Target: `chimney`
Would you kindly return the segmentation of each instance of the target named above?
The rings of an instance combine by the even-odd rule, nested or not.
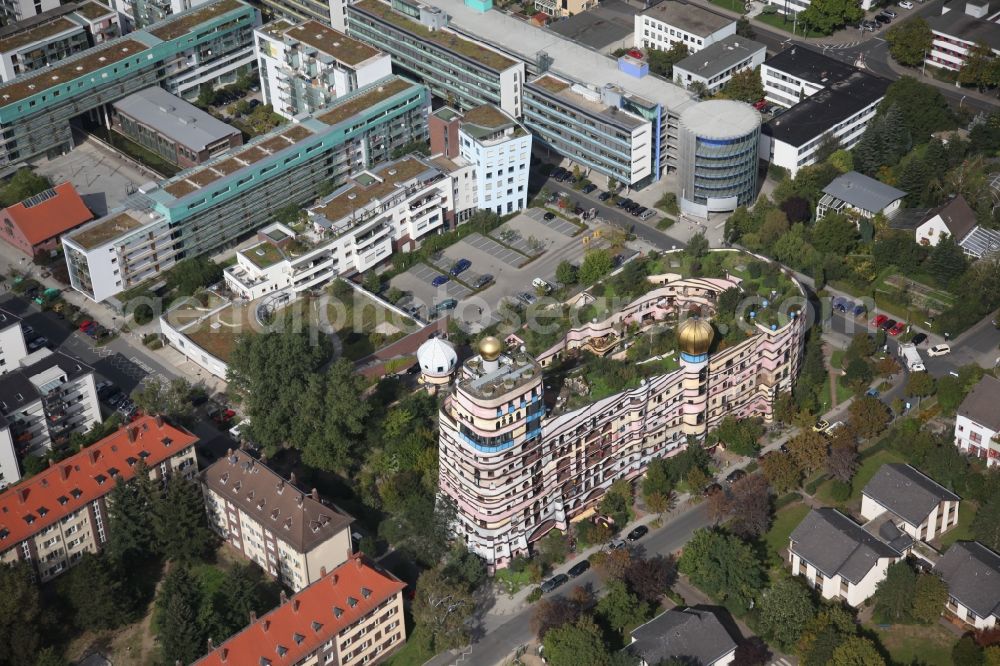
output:
[[[325,566],[321,566],[320,573],[320,577],[326,577],[327,573],[326,567]]]
[[[96,465],[97,462],[100,456],[100,453],[98,449],[94,448],[89,453],[88,457],[90,461],[91,465]]]
[[[127,427],[128,440],[130,443],[134,443],[136,441],[137,435],[136,429],[131,427]]]
[[[293,484],[293,486],[296,482],[296,476],[294,472],[289,473],[289,483]]]
[[[254,623],[257,620],[257,616],[256,612],[251,610],[250,613],[249,620],[250,624]]]
[[[262,629],[265,633],[268,631],[270,622],[266,619],[261,619],[260,621],[260,625]]]
[[[63,481],[68,480],[72,470],[72,465],[62,465],[61,472],[60,476]]]
[[[49,458],[48,462],[47,467],[52,467],[55,463],[54,459],[50,458]]]
[[[300,599],[296,598],[292,600],[292,609],[295,614],[299,611],[300,603]]]
[[[155,423],[158,428],[162,428],[164,424],[164,421],[162,415],[158,414],[157,414],[155,418]]]
[[[319,497],[317,488],[313,487],[311,490],[311,496],[314,501],[319,501]]]
[[[21,504],[25,504],[30,492],[30,488],[25,487],[18,490],[18,497]]]
[[[286,604],[288,600],[286,592],[282,589],[279,594],[279,604],[282,605]]]
[[[212,652],[214,649],[214,642],[213,640],[210,636],[207,640],[207,652]]]
[[[330,578],[331,582],[332,585],[336,586],[338,582],[338,576],[335,572]]]
[[[223,664],[227,662],[228,654],[228,648],[222,648],[220,652],[220,660]]]

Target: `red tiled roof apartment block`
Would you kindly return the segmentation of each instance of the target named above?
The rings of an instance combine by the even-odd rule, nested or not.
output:
[[[80,226],[93,219],[93,215],[71,183],[65,182],[0,211],[0,238],[29,257],[58,249],[60,235]]]
[[[350,666],[377,663],[402,646],[406,639],[401,591],[406,587],[400,580],[357,554],[329,573],[324,572],[318,580],[259,619],[252,617],[247,627],[218,646],[210,649],[209,654],[196,662],[194,666],[288,666],[300,664]]]
[[[115,486],[118,478],[128,482],[134,477],[135,467],[141,460],[147,466],[151,477],[161,479],[176,472],[192,478],[197,468],[194,445],[198,440],[192,433],[167,423],[159,417],[146,416],[139,419],[72,456],[52,465],[42,472],[0,494],[0,564],[27,560],[34,566],[40,581],[49,580],[70,567],[86,552],[98,553],[107,541],[108,519],[106,497]]]
[[[295,486],[294,476],[287,480],[243,451],[231,451],[202,472],[200,477],[210,525],[228,543],[248,559],[254,561],[270,574],[294,590],[299,591],[319,579],[324,570],[328,571],[348,560],[352,552],[350,529],[353,518],[320,501],[316,489],[307,494]]]

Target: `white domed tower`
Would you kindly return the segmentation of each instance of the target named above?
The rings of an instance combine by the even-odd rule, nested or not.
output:
[[[678,328],[677,335],[682,369],[684,373],[683,383],[684,407],[682,423],[684,434],[703,438],[707,430],[706,416],[707,406],[707,375],[708,353],[714,337],[714,330],[709,322],[699,317],[691,317],[682,322]]]
[[[417,350],[417,358],[421,371],[420,381],[429,387],[434,387],[449,383],[457,365],[457,354],[453,346],[445,340],[440,338],[431,338],[424,342]]]

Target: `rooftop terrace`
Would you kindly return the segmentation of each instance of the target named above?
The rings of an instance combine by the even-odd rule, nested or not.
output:
[[[484,370],[482,356],[476,356],[466,361],[466,366],[475,376],[470,379],[465,379],[460,382],[460,388],[465,391],[480,398],[488,399],[499,396],[516,389],[532,380],[541,372],[541,368],[533,358],[524,353],[516,352],[512,354],[502,354],[499,358],[499,364],[496,370],[488,371]]]
[[[494,106],[489,104],[486,104],[470,110],[464,114],[464,121],[482,127],[492,129],[498,129],[514,124],[514,121]]]
[[[364,174],[355,176],[351,185],[326,202],[310,210],[315,215],[321,216],[332,222],[336,222],[359,210],[363,209],[372,202],[380,200],[394,192],[398,187],[415,178],[429,169],[428,165],[417,159],[409,157],[390,164],[374,173],[381,180],[374,180],[369,177],[371,184],[365,184]]]
[[[67,60],[62,65],[19,77],[0,87],[0,106],[8,105],[44,91],[53,86],[67,83],[99,69],[140,53],[148,49],[145,45],[133,39],[123,39],[100,47],[96,47],[85,52],[80,57]]]
[[[393,10],[391,6],[378,0],[362,0],[353,6],[373,15],[402,29],[417,35],[422,38],[435,43],[497,71],[503,71],[515,65],[515,61],[507,57],[461,37],[450,31],[433,31],[404,15]]]
[[[121,234],[142,226],[143,222],[137,219],[127,212],[122,212],[86,226],[70,236],[71,240],[88,250],[99,246],[121,235]]]
[[[99,3],[95,2],[86,2],[79,5],[75,12],[92,21],[114,13],[110,8]]]
[[[80,27],[78,24],[64,17],[59,17],[55,19],[38,25],[0,40],[0,52],[10,52],[30,44],[50,38],[62,32]]]
[[[410,88],[413,84],[401,78],[393,77],[393,78],[361,94],[344,99],[334,105],[327,111],[317,116],[317,120],[328,125],[333,126],[350,118],[396,94]]]
[[[559,93],[570,87],[570,84],[564,81],[551,76],[545,75],[531,82],[533,84],[553,93]]]
[[[285,36],[317,49],[319,51],[327,54],[339,61],[351,66],[357,65],[380,54],[379,50],[314,20],[291,27],[283,32]]]
[[[167,41],[183,36],[199,25],[205,22],[246,5],[236,0],[220,0],[212,4],[203,6],[193,11],[186,12],[178,15],[174,18],[170,18],[149,30],[150,34],[162,40]]]
[[[276,246],[272,243],[268,241],[264,241],[259,244],[242,251],[242,254],[260,269],[265,269],[285,259],[283,252]]]

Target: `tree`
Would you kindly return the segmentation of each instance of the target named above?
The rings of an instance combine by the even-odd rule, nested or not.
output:
[[[747,17],[740,17],[737,21],[737,26],[736,31],[739,36],[749,39],[753,39],[756,37],[756,33]]]
[[[65,599],[72,611],[76,626],[89,630],[113,629],[133,619],[134,604],[133,591],[123,584],[123,577],[120,572],[113,570],[107,556],[85,553],[67,575],[57,582],[61,598]]]
[[[873,373],[870,364],[862,358],[855,357],[850,359],[845,370],[844,380],[855,392],[859,392],[867,387],[871,382],[873,378]]]
[[[190,399],[193,389],[190,383],[184,378],[175,378],[168,383],[162,382],[158,379],[153,378],[135,388],[130,397],[140,411],[146,414],[167,416],[170,420],[182,424],[193,424],[194,409]]]
[[[620,580],[624,578],[632,562],[632,556],[630,551],[625,548],[617,548],[594,554],[591,559],[595,569],[600,577],[605,580]]]
[[[5,208],[13,205],[51,188],[52,184],[48,178],[35,174],[30,168],[24,167],[17,170],[7,183],[0,190],[0,208]]]
[[[177,296],[189,296],[195,293],[198,289],[213,285],[223,280],[223,267],[215,263],[206,257],[195,257],[181,260],[168,272],[167,279],[168,289],[176,290]]]
[[[125,482],[121,476],[116,477],[116,485],[111,491],[108,504],[108,538],[107,555],[120,564],[148,558],[157,551],[157,539],[150,516],[155,514],[159,499],[144,463],[136,463],[135,474],[131,482]]]
[[[343,469],[350,464],[355,446],[362,438],[371,409],[370,404],[361,397],[366,385],[364,377],[355,371],[352,363],[347,358],[339,358],[330,367],[322,380],[313,379],[314,396],[323,390],[319,412],[312,412],[317,418],[309,432],[299,432],[298,441],[302,442],[303,462],[311,466],[328,471]],[[322,389],[315,385],[326,383]]]
[[[557,266],[555,276],[556,281],[566,286],[576,284],[578,279],[578,268],[567,260],[562,260]]]
[[[916,67],[920,66],[931,46],[933,35],[926,21],[921,16],[896,24],[884,34],[889,46],[890,53],[895,60],[905,66]]]
[[[699,231],[690,238],[685,250],[688,255],[696,259],[702,258],[708,251],[710,247],[709,243],[704,233]]]
[[[988,87],[996,86],[996,70],[992,51],[989,46],[979,43],[969,50],[964,63],[958,75],[958,82],[963,85],[974,86],[981,90]]]
[[[581,615],[581,607],[564,597],[559,596],[550,599],[542,598],[535,603],[531,619],[531,628],[533,633],[539,640],[543,640],[549,631],[565,625],[575,623]]]
[[[760,632],[770,641],[787,651],[798,641],[806,626],[815,617],[816,607],[808,591],[795,579],[783,578],[765,592],[757,606]]]
[[[950,416],[954,414],[964,399],[966,392],[959,379],[950,375],[947,375],[937,380],[937,395],[938,403],[943,413]]]
[[[962,249],[950,235],[945,235],[933,248],[930,253],[928,268],[940,285],[947,286],[966,271],[968,262]]]
[[[935,380],[926,372],[912,372],[909,376],[906,386],[907,395],[915,397],[926,397],[932,395],[935,389]]]
[[[212,620],[209,635],[213,637],[224,637],[232,635],[247,625],[251,613],[262,614],[274,606],[276,602],[274,598],[277,594],[274,584],[264,579],[262,570],[255,564],[236,563],[227,573],[224,581],[214,595],[212,602]]]
[[[971,526],[972,533],[977,541],[995,551],[1000,550],[1000,495],[995,495],[994,497],[982,505],[975,514]]]
[[[651,48],[645,50],[651,73],[661,76],[667,79],[673,79],[672,67],[690,54],[687,47],[683,42],[675,42],[669,50],[664,51],[659,49]]]
[[[623,632],[626,628],[640,624],[651,617],[650,606],[646,601],[640,600],[636,595],[629,591],[624,582],[617,580],[612,580],[606,584],[606,593],[598,602],[596,609],[597,614],[615,631],[619,633]]]
[[[735,659],[734,663],[744,666],[765,666],[773,656],[766,643],[758,637],[753,636],[744,640],[739,643],[734,654]]]
[[[364,274],[363,283],[364,288],[371,293],[376,294],[380,293],[382,284],[381,279],[375,270],[370,270]]]
[[[643,600],[655,605],[661,596],[666,593],[676,578],[676,564],[672,558],[658,555],[651,558],[632,557],[625,572],[624,578],[630,590]]]
[[[890,419],[890,415],[885,405],[876,398],[869,396],[863,396],[853,401],[849,408],[849,425],[857,432],[858,436],[867,439],[875,436],[881,433]]]
[[[908,621],[912,607],[916,584],[916,574],[910,565],[904,561],[899,561],[889,566],[886,572],[886,577],[877,584],[874,600],[877,614],[881,617],[893,622],[899,623]]]
[[[763,473],[768,482],[777,493],[787,493],[800,485],[802,472],[792,456],[779,452],[770,452],[759,461]]]
[[[632,494],[631,483],[624,479],[615,482],[610,486],[602,498],[598,508],[601,514],[612,517],[616,526],[620,527],[626,525],[631,516]]]
[[[156,602],[157,610],[157,635],[165,660],[169,663],[176,661],[191,663],[202,655],[207,638],[202,627],[198,621],[198,611],[201,606],[201,591],[186,566],[177,566],[168,573]]]
[[[870,639],[858,636],[851,636],[843,641],[833,652],[830,666],[885,666],[886,663],[875,645]]]
[[[763,475],[755,474],[745,477],[733,483],[730,492],[730,511],[732,518],[729,529],[736,534],[748,539],[761,536],[768,531],[772,518],[771,496],[767,481]]]
[[[197,485],[175,473],[167,482],[163,500],[157,503],[153,516],[153,520],[160,552],[170,560],[190,563],[207,555],[216,541],[208,525],[202,495]]]
[[[956,666],[980,666],[983,662],[983,650],[976,643],[971,635],[965,634],[954,646],[952,652],[952,663]]]
[[[430,647],[435,653],[467,644],[469,635],[467,621],[475,606],[473,595],[466,582],[446,575],[441,566],[423,572],[418,580],[412,610],[413,617],[420,630],[424,632],[430,643]]]
[[[13,666],[32,663],[38,650],[43,633],[39,625],[42,620],[42,610],[39,591],[30,564],[23,562],[0,565],[0,643],[5,647],[0,662]]]
[[[723,96],[729,99],[751,103],[756,102],[764,98],[764,89],[758,69],[746,69],[733,74],[730,79],[724,86],[721,92]]]
[[[538,551],[543,566],[551,566],[564,562],[570,549],[565,534],[558,530],[552,530],[541,540],[537,544]]]
[[[51,647],[46,647],[39,652],[32,666],[67,666],[68,662],[58,654],[55,648]]]
[[[936,623],[949,596],[946,584],[937,575],[925,573],[919,575],[916,582],[911,613],[914,620],[924,624]]]
[[[957,121],[946,100],[939,90],[933,86],[921,83],[912,77],[904,76],[893,82],[888,88],[885,96],[879,106],[878,114],[886,114],[891,107],[897,107],[902,117],[902,124],[915,144],[927,141],[934,132],[951,129],[957,127]]]
[[[857,23],[865,14],[856,3],[849,0],[820,0],[820,2],[811,2],[807,8],[799,14],[799,22],[804,24],[824,34],[828,35],[838,28],[848,24]]]
[[[379,535],[394,545],[399,550],[414,558],[426,566],[434,566],[449,550],[450,527],[455,515],[455,505],[444,498],[437,498],[423,488],[418,474],[413,470],[394,475],[383,487],[384,493],[382,497],[387,516],[379,526]],[[393,489],[389,495],[389,488]]]
[[[759,438],[765,433],[760,419],[752,418],[745,418],[741,419],[731,416],[727,416],[719,424],[710,436],[724,445],[727,450],[742,456],[755,456],[759,451]]]
[[[543,644],[546,661],[553,666],[607,666],[610,658],[605,647],[601,630],[589,616],[582,616],[574,624],[567,624],[547,632]]]
[[[700,529],[696,531],[686,546],[679,561],[679,570],[689,576],[692,583],[720,601],[731,600],[745,608],[764,585],[765,579],[763,568],[752,547],[737,537],[717,530]]]
[[[785,215],[787,222],[791,224],[808,222],[811,218],[813,213],[813,207],[807,199],[799,196],[791,196],[780,204],[780,209]]]
[[[590,285],[599,281],[605,277],[613,269],[614,265],[611,254],[605,248],[586,251],[583,262],[578,271],[578,279],[581,284],[586,285]]]
[[[804,429],[788,441],[789,454],[795,460],[798,467],[808,474],[820,468],[825,462],[828,444],[826,439],[822,434],[810,429]]]
[[[858,240],[858,231],[856,225],[841,214],[828,213],[814,225],[811,236],[812,242],[816,249],[822,252],[842,256],[848,254],[854,247]]]
[[[849,483],[853,477],[857,467],[857,450],[856,446],[850,445],[831,445],[830,451],[826,459],[826,469],[828,474],[836,480],[845,483]],[[846,426],[838,430],[843,430],[848,427]]]

